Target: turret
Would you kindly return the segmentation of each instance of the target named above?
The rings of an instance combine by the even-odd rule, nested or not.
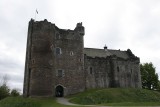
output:
[[[77,23],[76,28],[74,30],[80,33],[80,35],[84,36],[85,32],[85,30],[83,26],[82,25],[82,21],[81,23]]]

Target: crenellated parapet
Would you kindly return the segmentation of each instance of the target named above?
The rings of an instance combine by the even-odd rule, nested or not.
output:
[[[79,32],[81,34],[79,35],[83,35],[81,36],[85,35],[85,29],[82,25],[82,21],[81,23],[77,23],[77,25],[75,29],[74,30]]]

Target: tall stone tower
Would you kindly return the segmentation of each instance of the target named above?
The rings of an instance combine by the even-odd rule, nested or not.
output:
[[[39,96],[47,97],[56,96],[65,96],[69,94],[73,94],[77,92],[83,91],[85,88],[84,63],[84,56],[83,52],[84,48],[83,38],[84,34],[84,28],[81,23],[77,23],[77,27],[73,30],[66,29],[59,29],[56,25],[49,22],[45,19],[44,21],[34,21],[32,18],[29,23],[27,45],[25,69],[24,80],[24,88],[23,92],[24,96],[32,96],[30,97]]]

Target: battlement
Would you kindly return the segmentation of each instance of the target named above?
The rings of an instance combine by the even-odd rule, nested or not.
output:
[[[31,18],[30,22],[36,22],[34,23],[44,22],[48,22],[48,20],[46,19],[39,21],[35,21],[35,20]],[[49,23],[51,23],[50,21]]]
[[[85,30],[83,26],[82,25],[82,21],[81,23],[77,23],[76,28],[74,30],[79,32],[81,34],[79,35],[83,35],[81,36],[85,35]]]
[[[78,23],[77,22],[77,27],[82,27],[82,22]]]

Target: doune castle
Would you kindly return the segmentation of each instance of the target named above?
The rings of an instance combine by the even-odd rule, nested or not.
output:
[[[84,48],[84,42],[83,38],[85,34],[85,29],[81,23],[77,23],[77,24],[74,30],[64,29],[59,29],[56,25],[49,22],[45,19],[44,21],[34,21],[32,18],[29,23],[28,32],[27,46],[26,51],[26,57],[24,83],[24,88],[23,92],[24,96],[37,97],[37,96],[42,97],[56,97],[54,96],[60,97],[84,91],[84,90],[94,88],[101,88],[118,87],[129,88],[127,87],[136,88],[141,88],[141,79],[139,63],[140,63],[140,59],[133,54],[130,49],[125,51],[109,49],[105,45],[104,49]]]

